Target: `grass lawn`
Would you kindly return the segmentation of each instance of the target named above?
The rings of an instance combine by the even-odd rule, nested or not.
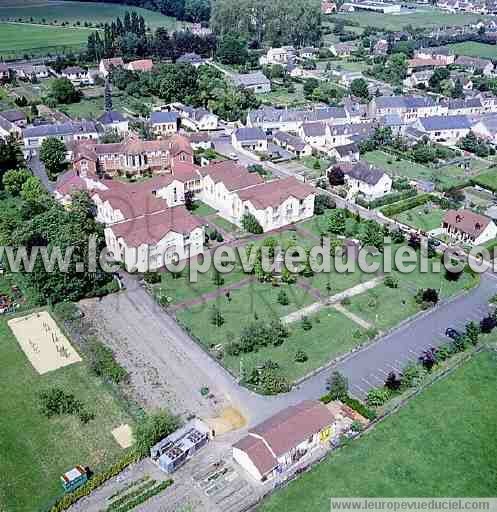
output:
[[[467,42],[449,44],[447,47],[452,49],[457,55],[463,55],[473,57],[479,57],[489,59],[495,59],[497,52],[497,46],[473,41],[465,41]]]
[[[393,218],[404,224],[411,226],[424,232],[427,232],[441,227],[441,223],[446,211],[446,210],[436,207],[436,205],[422,205],[417,207],[400,213],[394,216]]]
[[[477,173],[481,168],[480,162],[474,160],[474,169],[468,171],[456,166],[443,167],[438,169],[432,168],[407,160],[403,160],[397,161],[395,156],[389,154],[379,150],[366,153],[361,157],[365,160],[383,169],[390,175],[395,177],[402,176],[412,179],[425,180],[434,182],[438,188],[443,189],[458,185],[469,180],[473,173]]]
[[[100,380],[91,373],[84,363],[78,363],[40,376],[32,367],[3,318],[0,322],[0,358],[2,365],[0,376],[0,472],[2,476],[0,486],[0,510],[19,512],[39,510],[61,494],[60,475],[78,464],[87,465],[94,471],[106,467],[124,453],[111,435],[111,430],[123,423],[132,423]],[[52,386],[57,386],[74,393],[96,417],[86,425],[82,425],[79,419],[71,416],[64,416],[48,419],[39,413],[36,393]]]
[[[472,179],[473,182],[478,185],[494,192],[497,191],[497,169],[492,169],[477,176]]]
[[[205,217],[207,216],[216,214],[217,210],[211,207],[205,203],[201,201],[196,201],[195,204],[195,208],[193,212],[196,215],[201,217]]]
[[[219,344],[223,345],[238,338],[242,328],[257,318],[267,320],[276,319],[311,303],[315,300],[298,286],[284,286],[291,301],[288,306],[281,306],[277,301],[277,296],[282,287],[274,287],[269,284],[257,282],[243,288],[231,292],[231,302],[224,297],[205,305],[196,306],[177,313],[177,317],[201,342],[207,348]],[[278,363],[283,374],[291,381],[303,376],[312,370],[324,364],[334,357],[350,350],[363,340],[365,335],[364,331],[346,317],[332,309],[326,309],[311,317],[313,328],[307,331],[303,330],[300,321],[290,325],[290,336],[278,347],[269,346],[248,354],[243,354],[243,366],[249,370],[269,359]],[[240,356],[224,356],[222,364],[238,376],[240,366]],[[211,307],[215,303],[220,310],[225,321],[221,327],[215,327],[210,323]],[[304,350],[309,359],[304,363],[295,363],[294,358],[297,350]]]
[[[82,26],[85,21],[93,24],[111,22],[118,17],[124,18],[126,11],[134,11],[144,17],[146,24],[152,28],[165,27],[170,29],[182,24],[175,19],[161,14],[161,13],[133,6],[126,6],[109,3],[77,2],[66,1],[62,2],[56,2],[33,0],[18,2],[8,0],[0,2],[0,19],[14,19],[21,18],[25,20],[32,18],[34,23],[44,20],[48,23],[53,22],[68,22],[72,24],[79,22]]]
[[[229,232],[233,232],[240,231],[240,228],[236,225],[230,222],[218,215],[215,215],[209,219],[209,222],[222,229],[225,231]]]
[[[408,496],[445,497],[491,497],[495,495],[495,481],[497,473],[497,445],[495,441],[495,425],[497,421],[497,410],[494,400],[497,383],[497,354],[484,351],[448,377],[434,384],[397,413],[382,422],[371,432],[330,456],[326,460],[285,488],[277,492],[260,507],[262,512],[296,511],[318,512],[330,509],[330,497],[404,497]]]
[[[397,31],[408,25],[412,25],[415,28],[424,28],[444,26],[460,26],[491,18],[484,16],[465,13],[448,13],[437,9],[433,9],[423,5],[414,12],[410,11],[399,15],[374,13],[368,12],[357,12],[332,15],[327,18],[331,21],[338,19],[346,21],[357,22],[363,27],[370,26],[382,29]],[[347,25],[346,30],[350,29]]]
[[[294,92],[289,92],[286,88],[276,84],[272,86],[272,91],[270,92],[258,95],[263,104],[278,106],[291,106],[305,105],[309,103],[305,98],[303,94],[303,84],[299,83],[293,83],[294,88]]]
[[[22,24],[18,24],[0,23],[0,56],[3,58],[13,58],[27,53],[31,54],[44,52],[46,53],[65,48],[78,48],[86,44],[89,34],[93,31],[90,29],[57,27],[49,26],[41,26]]]
[[[418,268],[413,272],[403,274],[394,270],[393,274],[398,278],[399,283],[398,288],[390,288],[382,284],[364,293],[351,298],[350,303],[346,308],[365,320],[370,322],[380,330],[384,330],[396,326],[398,323],[421,310],[420,305],[415,302],[414,297],[419,288],[433,288],[439,291],[442,298],[446,298],[476,284],[477,279],[467,273],[463,273],[458,281],[448,281],[445,277],[445,272],[437,273],[433,272],[421,273]]]

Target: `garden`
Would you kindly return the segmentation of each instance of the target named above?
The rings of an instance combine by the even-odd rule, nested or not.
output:
[[[433,203],[428,203],[399,213],[393,216],[394,219],[404,224],[408,225],[425,233],[440,228],[442,224],[442,220],[447,210]]]

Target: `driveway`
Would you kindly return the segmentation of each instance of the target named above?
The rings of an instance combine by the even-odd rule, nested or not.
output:
[[[55,183],[50,181],[48,177],[44,166],[42,162],[40,161],[37,152],[31,158],[27,159],[27,164],[34,176],[38,177],[44,186],[49,192],[53,192],[55,187]]]

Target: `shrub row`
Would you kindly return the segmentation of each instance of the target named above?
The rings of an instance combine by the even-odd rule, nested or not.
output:
[[[367,201],[363,199],[359,198],[356,199],[356,203],[364,207],[368,208],[373,209],[394,203],[408,199],[412,197],[416,196],[417,192],[415,189],[410,189],[400,192],[393,192],[372,201]]]
[[[433,201],[438,202],[436,196],[431,194],[425,193],[392,204],[384,207],[380,210],[385,216],[390,217],[405,211],[427,203],[429,201]]]
[[[106,512],[118,510],[121,506],[143,494],[152,488],[156,486],[157,482],[154,478],[143,483],[136,488],[132,490],[128,493],[121,496],[110,504],[107,508]]]
[[[377,416],[375,412],[358,400],[349,396],[350,395],[346,395],[340,399],[343,403],[353,409],[358,413],[364,417],[370,420],[374,420]],[[320,401],[326,404],[331,402],[333,399],[330,392],[320,398]]]
[[[73,492],[65,494],[57,503],[50,508],[50,512],[61,512],[67,509],[82,498],[88,495],[108,480],[121,473],[124,469],[138,460],[138,456],[133,452],[128,452],[125,456],[106,470],[93,476],[82,486]]]
[[[161,492],[173,484],[173,480],[167,480],[154,487],[132,500],[127,502],[121,507],[117,509],[117,512],[127,512],[135,508]]]

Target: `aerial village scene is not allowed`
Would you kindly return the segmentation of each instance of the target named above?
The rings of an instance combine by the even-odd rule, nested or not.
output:
[[[333,510],[335,500],[407,500],[413,508],[492,510],[497,498],[497,6],[496,0],[273,0],[113,0],[0,0],[0,512],[317,512]],[[368,511],[380,507],[353,502]]]

